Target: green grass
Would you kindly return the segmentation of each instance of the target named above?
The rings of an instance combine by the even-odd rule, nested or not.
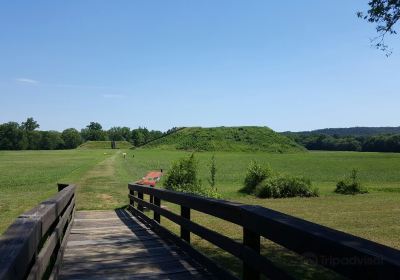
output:
[[[217,152],[215,155],[217,167],[217,187],[223,198],[249,204],[257,204],[359,236],[400,249],[400,188],[400,154],[381,153],[331,152],[313,152],[282,154],[274,154],[262,152]],[[0,232],[4,231],[14,218],[56,192],[56,182],[72,182],[78,184],[78,209],[113,209],[127,205],[127,183],[137,180],[150,170],[163,169],[167,171],[172,161],[184,156],[189,156],[190,152],[153,149],[119,150],[88,150],[78,149],[67,151],[26,151],[0,152]],[[251,160],[270,165],[274,170],[289,174],[309,177],[320,190],[320,197],[310,198],[261,199],[237,192],[242,185],[247,166]],[[263,241],[263,253],[273,259],[280,265],[286,266],[298,276],[327,278],[326,271],[308,265],[293,254],[274,244]],[[334,193],[336,182],[348,173],[353,168],[358,168],[360,179],[369,190],[369,194],[355,195],[341,195]],[[193,220],[241,241],[241,229],[227,222],[193,211]],[[192,242],[207,254],[240,274],[240,263],[230,256],[204,241],[194,237]],[[207,185],[208,167],[213,152],[196,153],[200,168],[200,175],[203,185]],[[162,224],[177,232],[178,228],[163,218]],[[170,210],[178,212],[179,208],[173,205],[164,203]],[[122,151],[128,153],[125,160],[122,155]]]
[[[78,149],[111,149],[111,141],[87,141],[79,146]],[[116,141],[115,140],[117,149],[128,149],[132,147],[133,147],[133,145],[127,141]]]
[[[211,151],[266,151],[276,153],[283,153],[304,151],[304,148],[295,143],[294,141],[266,127],[216,127],[212,128],[190,127],[181,130],[151,142],[144,146],[145,147],[167,149],[172,150],[176,149],[180,150]]]
[[[20,214],[36,205],[40,202],[54,195],[57,191],[56,182],[75,182],[96,164],[111,155],[106,155],[101,151],[95,152],[91,151],[75,150],[64,150],[62,151],[0,151],[0,233],[4,231],[9,224]]]

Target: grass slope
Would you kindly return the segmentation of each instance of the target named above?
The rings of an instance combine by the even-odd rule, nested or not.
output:
[[[111,149],[111,141],[87,141],[79,146],[78,149]],[[116,145],[117,149],[128,149],[132,147],[132,144],[127,141],[116,141]]]
[[[211,128],[192,127],[182,129],[174,133],[151,142],[142,147],[185,150],[194,151],[264,151],[278,153],[297,152],[305,150],[293,141],[285,136],[281,135],[266,127],[217,127]]]

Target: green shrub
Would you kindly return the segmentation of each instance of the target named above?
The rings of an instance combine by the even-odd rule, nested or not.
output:
[[[351,195],[366,193],[368,192],[362,185],[358,177],[358,170],[354,169],[353,168],[350,174],[350,175],[337,183],[336,186],[335,192],[337,193],[344,194],[353,194]]]
[[[249,194],[254,193],[256,186],[259,184],[265,179],[272,176],[272,171],[270,167],[269,166],[265,167],[262,166],[258,163],[254,161],[251,161],[248,167],[246,175],[244,182],[244,187],[239,191],[241,192]]]
[[[318,190],[313,188],[310,180],[306,178],[300,177],[285,176],[279,175],[264,180],[256,186],[255,191],[255,196],[262,198],[276,198],[299,197],[313,197],[318,196]]]
[[[164,185],[166,189],[180,192],[184,192],[194,194],[215,198],[219,198],[220,196],[215,190],[208,188],[202,188],[201,183],[197,176],[198,163],[193,154],[188,158],[183,158],[173,163],[169,171]]]

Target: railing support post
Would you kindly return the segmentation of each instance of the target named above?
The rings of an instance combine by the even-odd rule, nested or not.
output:
[[[138,203],[138,207],[136,208],[140,211],[143,212],[144,209],[142,204]],[[138,198],[142,200],[143,200],[143,194],[142,192],[138,192]]]
[[[180,235],[182,239],[189,243],[190,243],[190,231],[189,231],[185,229],[181,226],[180,229]],[[183,206],[181,206],[181,216],[186,219],[190,220],[190,208]]]
[[[130,203],[130,207],[133,208],[134,208],[134,200],[131,198],[129,198]],[[134,191],[133,190],[129,190],[129,194],[132,196],[134,196]]]
[[[154,212],[153,217],[156,222],[160,223],[160,214],[155,211]],[[161,201],[158,197],[154,196],[154,204],[159,207],[161,207]]]
[[[243,244],[248,247],[255,251],[255,252],[259,254],[260,252],[260,235],[249,230],[245,228],[243,228]],[[260,272],[256,270],[255,270],[246,264],[246,262],[243,262],[243,279],[246,280],[259,280],[260,278]]]

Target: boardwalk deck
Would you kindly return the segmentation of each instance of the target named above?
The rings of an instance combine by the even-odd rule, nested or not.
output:
[[[208,279],[213,278],[202,267],[172,243],[162,239],[127,211],[121,210],[114,211],[77,211],[65,251],[59,278],[64,279]]]

